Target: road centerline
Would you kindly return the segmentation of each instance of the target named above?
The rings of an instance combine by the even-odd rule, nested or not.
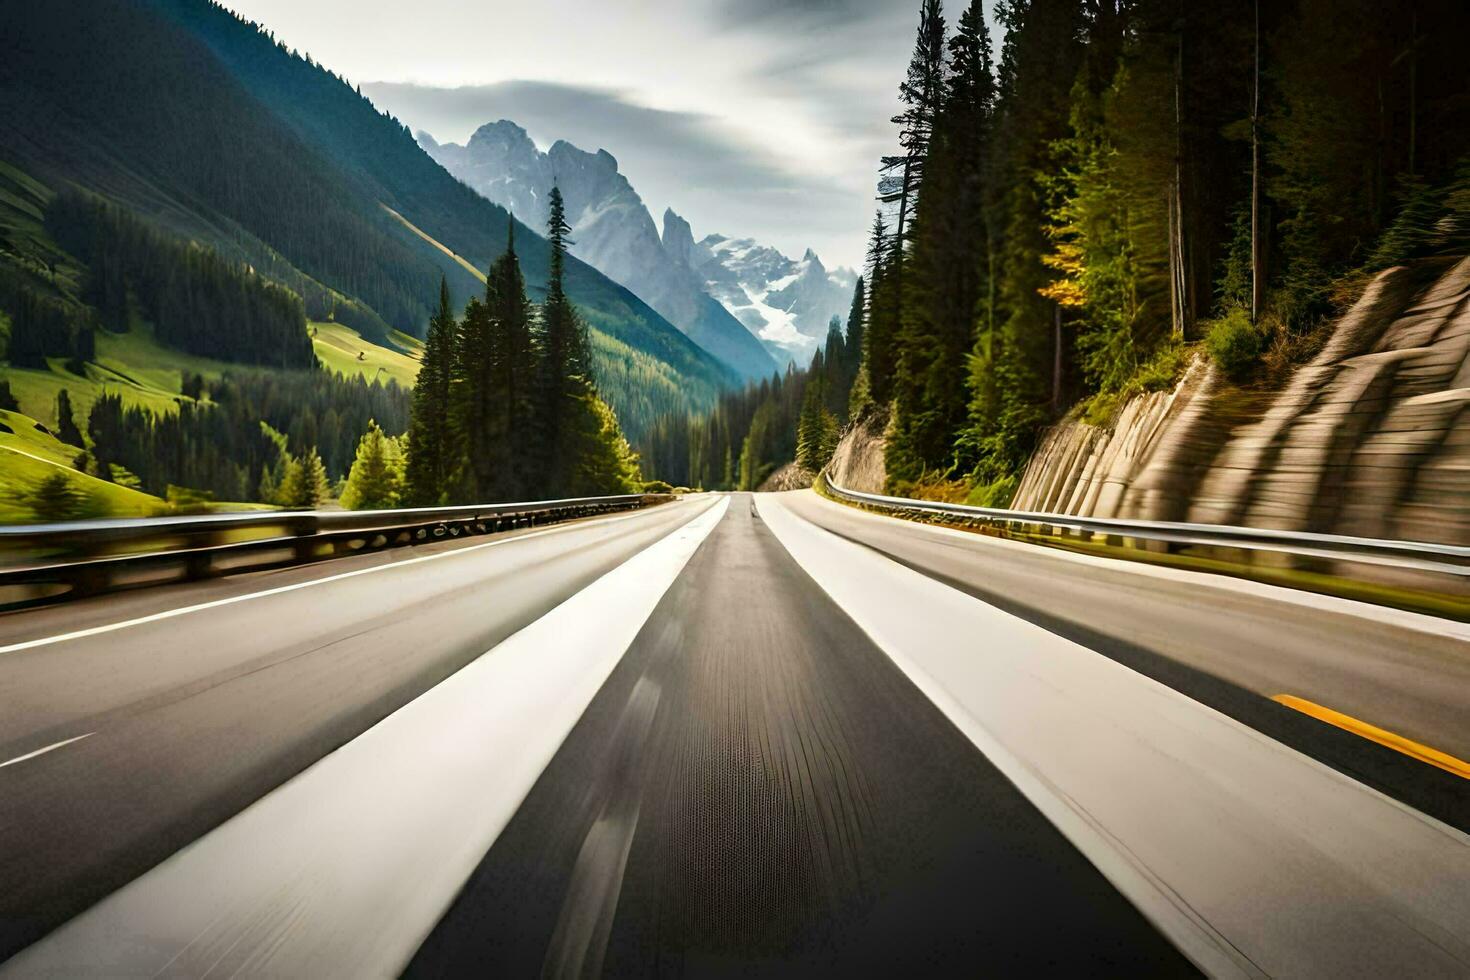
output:
[[[1441,751],[1362,720],[1294,695],[1278,694],[1270,700],[1338,728],[1348,731],[1421,762],[1431,765],[1464,779],[1470,779],[1470,764]]]

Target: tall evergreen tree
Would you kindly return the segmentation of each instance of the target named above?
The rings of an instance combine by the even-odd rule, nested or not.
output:
[[[353,510],[369,510],[393,508],[400,504],[403,485],[403,460],[398,441],[385,435],[376,422],[370,420],[368,429],[360,441],[341,499],[342,507]]]
[[[548,241],[551,247],[546,299],[542,307],[544,350],[540,396],[542,464],[551,492],[562,493],[569,482],[570,471],[577,466],[576,453],[568,434],[568,420],[572,414],[588,410],[581,400],[586,396],[595,394],[591,373],[586,328],[564,289],[565,261],[571,228],[566,220],[564,201],[558,186],[554,185],[549,197]]]
[[[59,440],[70,445],[80,448],[84,448],[84,439],[75,419],[72,402],[68,390],[63,388],[58,391],[56,402],[56,409],[58,429],[56,435]]]
[[[1040,294],[1050,278],[1042,259],[1048,252],[1045,203],[1035,175],[1055,172],[1054,147],[1067,132],[1071,90],[1081,62],[1083,11],[1079,0],[1011,0],[997,7],[997,18],[1006,29],[987,177],[996,190],[987,196],[987,221],[994,243],[994,303],[995,328],[977,343],[971,363],[971,406],[966,431],[961,435],[968,462],[987,480],[1021,467],[1051,409],[1051,384],[1055,359],[1055,304]]]
[[[870,335],[879,341],[878,357],[869,362],[869,378],[874,400],[885,405],[891,395],[891,382],[896,363],[903,311],[906,250],[910,234],[910,224],[926,169],[934,127],[944,96],[945,50],[945,26],[941,0],[922,0],[915,49],[899,94],[905,109],[891,120],[899,126],[900,154],[883,158],[878,197],[881,202],[896,207],[896,219],[884,261],[884,277],[872,276],[872,293],[877,301],[871,309]]]
[[[840,426],[847,419],[850,384],[846,376],[847,351],[841,318],[834,315],[829,322],[829,328],[823,350],[825,365],[824,402]]]
[[[859,275],[855,284],[853,298],[846,324],[845,340],[844,387],[850,391],[862,359],[864,350],[867,318],[867,293],[865,276]]]
[[[913,243],[903,284],[905,291],[895,383],[897,418],[893,436],[888,443],[888,470],[898,479],[914,479],[927,469],[945,469],[951,464],[954,440],[965,423],[969,398],[962,366],[974,343],[973,330],[987,246],[982,194],[994,93],[991,47],[980,0],[971,0],[949,45],[950,57],[944,100],[935,122],[913,227]]]
[[[898,264],[902,264],[902,249],[907,239],[908,221],[923,179],[929,144],[943,95],[945,28],[941,0],[922,0],[917,39],[905,80],[900,84],[900,97],[905,109],[891,120],[900,127],[899,140],[901,154],[884,158],[883,171],[887,179],[886,189],[880,193],[880,200],[898,205],[894,239]]]
[[[540,370],[529,302],[514,243],[514,224],[512,220],[506,249],[489,268],[484,302],[467,308],[462,333],[460,367],[464,392],[458,412],[458,429],[464,441],[463,490],[486,502],[519,499],[538,489],[537,411],[536,396]]]
[[[837,418],[829,406],[831,361],[820,348],[815,354],[804,380],[801,409],[797,422],[796,461],[811,472],[819,472],[830,460],[836,447],[839,429]]]
[[[439,308],[429,324],[414,391],[404,495],[409,502],[419,505],[438,504],[448,493],[460,449],[451,417],[451,394],[456,358],[457,325],[451,309],[447,280],[441,277]]]
[[[898,301],[899,282],[894,270],[894,259],[886,224],[881,211],[875,217],[870,234],[866,265],[868,280],[868,311],[865,328],[863,365],[872,402],[885,407],[891,392],[892,380],[898,354],[898,333],[900,305]]]
[[[330,492],[324,464],[315,447],[311,447],[304,455],[291,458],[287,464],[277,492],[276,503],[291,510],[310,510],[316,508],[327,499]]]

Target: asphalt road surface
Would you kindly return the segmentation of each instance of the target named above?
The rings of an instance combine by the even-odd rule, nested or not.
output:
[[[961,974],[1451,976],[1470,974],[1470,781],[1274,703],[1280,693],[1311,700],[1463,758],[1470,756],[1470,638],[1460,625],[1226,580],[1091,559],[863,514],[803,493],[696,497],[631,515],[91,600],[0,618],[0,951],[0,976],[743,975]]]

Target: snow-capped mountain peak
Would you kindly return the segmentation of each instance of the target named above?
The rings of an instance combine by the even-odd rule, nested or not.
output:
[[[662,232],[612,154],[603,148],[591,154],[561,139],[542,153],[522,127],[507,119],[481,125],[464,146],[438,143],[425,132],[418,136],[426,151],[463,182],[534,227],[546,223],[549,192],[554,183],[563,192],[575,255],[633,291],[687,335],[747,377],[758,377],[791,360],[803,365],[825,338],[831,316],[846,316],[855,279],[849,270],[828,271],[811,248],[795,261],[773,248],[751,240],[712,235],[696,241],[689,222],[669,208],[662,216]]]
[[[815,252],[808,247],[800,260],[793,260],[775,249],[748,239],[732,239],[720,234],[709,234],[695,246],[708,256],[695,269],[704,277],[708,291],[759,337],[779,358],[804,363],[825,339],[832,315],[845,320],[857,276],[843,267],[829,272]]]

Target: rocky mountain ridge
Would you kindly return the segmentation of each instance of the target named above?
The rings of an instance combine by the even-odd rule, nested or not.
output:
[[[705,279],[705,289],[785,360],[794,359],[803,364],[824,341],[833,316],[845,323],[856,279],[853,271],[842,268],[829,272],[814,251],[808,248],[799,261],[748,238],[732,239],[716,234],[705,237],[694,248],[694,268]]]
[[[508,119],[482,125],[464,145],[438,142],[422,131],[417,138],[426,151],[463,182],[532,225],[545,221],[547,196],[553,183],[562,189],[572,227],[573,253],[634,292],[703,347],[749,377],[763,376],[791,361],[804,364],[824,340],[831,317],[845,317],[856,277],[848,269],[829,272],[810,249],[798,262],[752,240],[710,235],[697,242],[689,222],[670,209],[665,211],[661,231],[639,195],[605,148],[590,154],[561,139],[543,153],[522,127]]]
[[[590,154],[564,141],[556,141],[548,151],[540,151],[522,127],[507,119],[481,126],[464,146],[438,143],[427,133],[419,133],[419,144],[451,173],[489,200],[502,205],[533,226],[544,226],[552,186],[561,188],[571,229],[571,253],[631,290],[703,348],[748,379],[769,375],[777,366],[762,347],[720,305],[709,297],[689,270],[667,259],[657,228],[641,198],[618,169],[617,160],[604,149]]]

